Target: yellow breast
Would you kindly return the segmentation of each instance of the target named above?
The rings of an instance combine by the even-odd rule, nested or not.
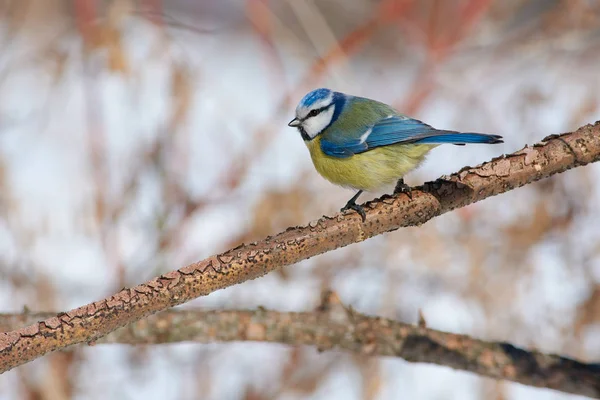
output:
[[[310,141],[305,141],[316,169],[322,176],[334,184],[359,190],[373,191],[392,184],[409,172],[418,167],[424,160],[427,153],[438,145],[393,145],[376,148],[347,158],[339,158],[328,156],[322,152],[320,144],[320,136]]]

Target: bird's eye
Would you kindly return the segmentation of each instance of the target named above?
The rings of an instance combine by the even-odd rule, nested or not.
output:
[[[311,110],[308,115],[310,116],[308,117],[313,117],[317,115],[318,115],[320,110],[318,109],[313,109],[315,110]]]

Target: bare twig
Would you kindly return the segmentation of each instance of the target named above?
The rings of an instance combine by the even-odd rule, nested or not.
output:
[[[600,159],[600,121],[570,133],[546,138],[544,142],[472,168],[466,168],[442,180],[426,184],[413,191],[411,201],[406,195],[386,196],[366,204],[367,213],[365,223],[353,212],[322,218],[303,227],[294,227],[259,242],[239,246],[226,252],[168,273],[132,288],[126,288],[111,297],[95,302],[20,329],[0,334],[0,373],[53,351],[78,343],[94,341],[119,328],[152,314],[231,285],[261,276],[282,266],[292,264],[316,255],[407,226],[420,225],[441,214],[550,176]]]
[[[558,356],[520,349],[508,343],[483,341],[460,335],[433,330],[420,324],[416,326],[388,319],[367,316],[344,308],[334,296],[333,304],[322,305],[314,312],[278,312],[261,309],[253,311],[247,310],[207,311],[193,310],[165,311],[117,330],[100,339],[96,343],[147,344],[159,344],[189,341],[202,343],[238,341],[253,341],[316,346],[320,351],[336,349],[374,356],[390,356],[399,357],[411,362],[431,363],[450,367],[497,379],[504,379],[530,386],[549,388],[564,392],[600,398],[600,364],[588,364]],[[52,313],[20,314],[0,314],[0,330],[12,330],[52,316]]]

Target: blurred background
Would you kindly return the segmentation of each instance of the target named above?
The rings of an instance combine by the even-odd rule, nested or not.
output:
[[[301,95],[320,86],[377,99],[440,128],[503,134],[504,145],[437,148],[422,168],[405,179],[413,186],[440,176],[600,119],[600,0],[2,0],[0,6],[0,312],[63,311],[94,301],[196,260],[337,211],[353,193],[329,184],[315,172],[298,132],[286,126]],[[415,323],[420,308],[430,327],[588,360],[600,360],[600,165],[589,165],[444,215],[420,227],[404,229],[308,260],[257,280],[216,292],[183,307],[308,311],[317,307],[322,289],[331,289],[359,312]],[[52,354],[0,376],[0,399],[472,399],[575,399],[568,395],[496,381],[442,367],[340,353],[257,343],[152,346],[98,345]]]

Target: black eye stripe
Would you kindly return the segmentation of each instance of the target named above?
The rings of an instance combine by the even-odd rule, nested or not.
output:
[[[324,111],[328,109],[335,104],[332,103],[327,106],[322,107],[317,109],[311,110],[305,118],[301,120],[303,121],[311,117],[317,116],[319,114]]]

